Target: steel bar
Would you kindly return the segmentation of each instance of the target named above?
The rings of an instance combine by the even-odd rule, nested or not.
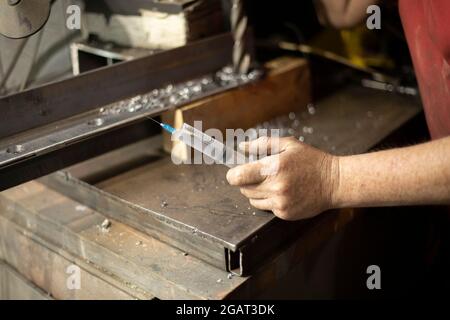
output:
[[[112,66],[106,67],[65,80],[35,88],[0,99],[0,109],[2,113],[2,126],[0,126],[0,139],[9,136],[85,112],[104,105],[161,87],[166,84],[181,82],[210,73],[221,68],[231,62],[231,55],[233,42],[230,34],[225,34],[181,47],[131,61],[122,62]]]
[[[0,190],[4,190],[51,173],[58,170],[89,158],[97,156],[103,153],[123,146],[148,137],[152,134],[153,126],[149,128],[146,123],[139,123],[134,125],[113,130],[107,133],[98,135],[90,139],[83,140],[76,144],[68,144],[65,148],[56,150],[39,156],[31,156],[10,166],[0,167]]]
[[[123,15],[139,15],[140,13],[139,9],[148,10],[166,13],[171,14],[177,14],[182,13],[185,9],[194,4],[200,2],[199,0],[134,0],[132,5],[121,0],[108,0],[103,2],[105,2],[108,10],[112,12],[117,12]],[[89,1],[86,3],[87,7],[87,11],[92,12],[96,12],[105,13],[105,8],[95,2]]]
[[[51,164],[44,163],[55,157],[47,154],[56,152],[64,156],[62,151],[70,146],[75,150],[78,143],[106,133],[114,129],[130,125],[145,118],[210,95],[230,89],[257,79],[258,73],[248,76],[223,80],[220,76],[223,72],[214,73],[231,61],[232,37],[227,34],[180,48],[108,67],[60,82],[51,84],[0,99],[0,109],[3,113],[2,125],[0,129],[0,190],[13,186],[17,183],[40,177],[74,162],[67,161],[55,161]],[[80,161],[88,158],[88,153],[82,152],[75,158]],[[28,170],[20,171],[25,166]]]

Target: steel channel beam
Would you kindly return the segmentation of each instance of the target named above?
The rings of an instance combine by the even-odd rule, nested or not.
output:
[[[146,138],[155,133],[155,126],[149,127],[147,122],[141,122],[133,125],[116,129],[79,142],[75,144],[71,144],[62,149],[58,149],[40,156],[31,157],[5,167],[0,167],[0,191],[4,190],[51,173],[84,160],[94,157],[115,149]]]
[[[196,42],[182,47],[134,60],[120,63],[88,72],[72,78],[42,86],[12,95],[0,98],[0,109],[2,113],[2,124],[0,128],[0,139],[63,119],[139,94],[161,87],[166,84],[181,82],[210,73],[219,69],[231,62],[232,39],[230,34],[225,34]]]
[[[225,248],[219,243],[213,241],[208,237],[204,235],[200,236],[192,231],[192,227],[181,222],[166,217],[160,213],[152,210],[135,205],[78,179],[67,172],[61,171],[40,179],[40,182],[57,191],[89,207],[94,208],[109,218],[119,221],[155,238],[194,256],[216,267],[225,271],[227,270],[227,265],[225,253]]]
[[[116,129],[133,124],[148,116],[153,116],[171,108],[190,102],[186,101],[159,109],[127,113],[99,115],[101,107],[138,95],[169,84],[182,82],[214,72],[231,62],[232,37],[228,34],[224,34],[169,51],[103,68],[63,81],[50,84],[0,99],[0,109],[2,113],[2,124],[0,128],[0,191],[35,178],[45,175],[67,166],[99,154],[123,145],[124,138],[118,139],[117,144],[112,141],[104,145],[109,147],[95,149],[96,141],[91,142],[88,147],[94,150],[85,151],[87,145],[86,140],[108,140],[105,134]],[[145,135],[131,136],[128,143],[144,138]],[[201,98],[219,91],[215,88],[197,97]],[[234,86],[230,85],[218,89],[226,90]],[[65,150],[74,156],[65,156]],[[23,150],[13,150],[19,145]]]

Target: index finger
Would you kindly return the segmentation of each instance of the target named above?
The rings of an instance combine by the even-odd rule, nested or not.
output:
[[[264,181],[266,177],[261,174],[261,169],[262,164],[258,161],[238,166],[229,170],[226,177],[230,185],[238,186],[256,184],[260,183]]]

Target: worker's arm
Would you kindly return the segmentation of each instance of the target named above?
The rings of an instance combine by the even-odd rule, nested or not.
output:
[[[349,207],[385,206],[422,204],[450,204],[450,136],[443,139],[410,147],[344,157],[332,156],[302,143],[293,138],[279,138],[280,154],[267,157],[256,162],[239,166],[230,170],[226,176],[231,185],[241,186],[241,192],[250,199],[252,205],[260,209],[273,211],[278,217],[288,220],[296,220],[314,216],[327,209]],[[260,139],[249,143],[251,147],[257,144],[262,147],[273,145],[277,140],[271,139]],[[272,174],[267,174],[267,168],[277,168]]]
[[[377,4],[380,0],[316,0],[315,3],[319,19],[322,24],[329,25],[339,29],[352,27],[362,22],[365,17],[367,17],[367,9],[370,5]]]

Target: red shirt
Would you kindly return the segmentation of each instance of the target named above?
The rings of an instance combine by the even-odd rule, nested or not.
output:
[[[450,135],[450,0],[399,0],[399,8],[402,21],[412,58],[420,90],[428,125],[432,138],[436,139]]]

